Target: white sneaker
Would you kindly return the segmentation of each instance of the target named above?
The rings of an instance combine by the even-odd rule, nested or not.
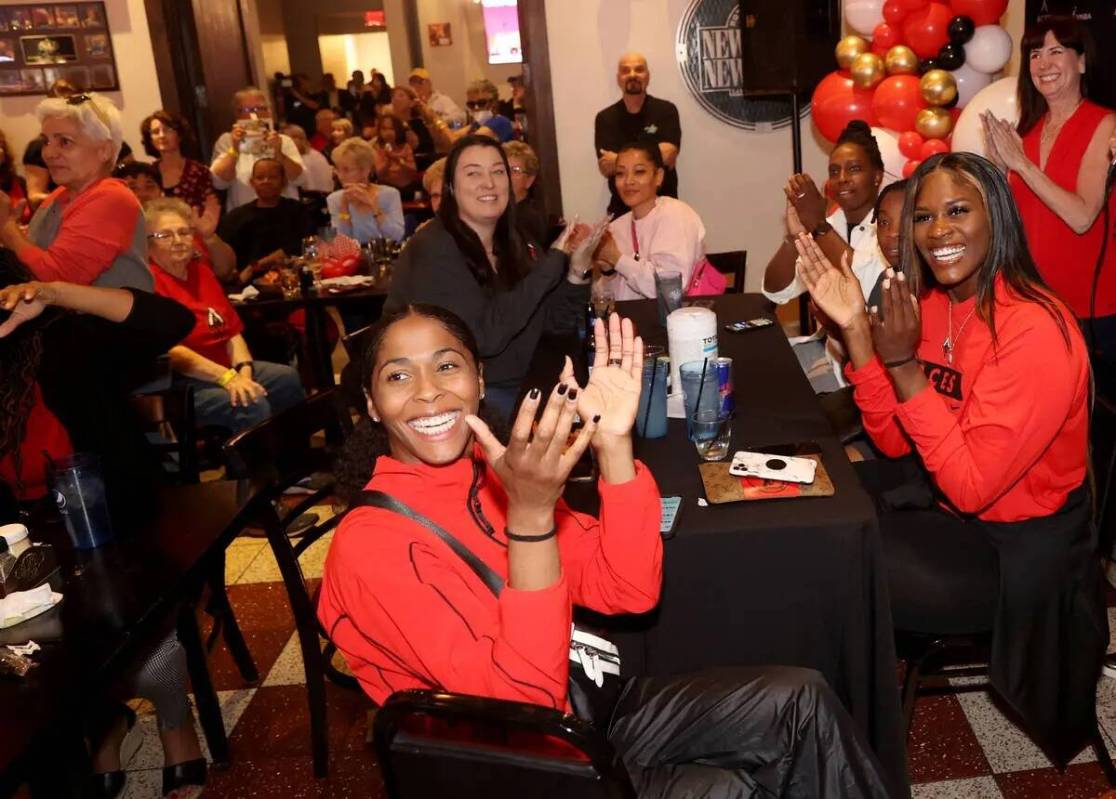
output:
[[[1106,655],[1103,661],[1102,672],[1103,676],[1113,679],[1116,679],[1116,653],[1113,653]]]

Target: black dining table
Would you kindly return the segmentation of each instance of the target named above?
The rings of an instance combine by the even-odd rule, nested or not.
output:
[[[909,794],[892,625],[876,514],[779,325],[742,333],[726,332],[726,323],[771,315],[769,303],[760,295],[734,294],[698,301],[712,307],[718,316],[719,355],[732,357],[736,407],[730,452],[815,441],[836,491],[833,496],[703,505],[704,491],[698,468],[701,461],[681,419],[671,419],[664,439],[636,439],[636,455],[652,470],[662,495],[682,498],[675,534],[664,542],[663,588],[658,608],[648,614],[618,618],[594,617],[592,622],[606,626],[622,650],[625,672],[665,676],[719,666],[776,664],[809,667],[822,672],[876,752],[897,797]],[[584,355],[572,339],[548,339],[542,342],[529,379],[539,385],[553,384],[563,354]],[[668,344],[655,301],[617,302],[617,312],[632,319],[647,344]],[[591,508],[592,484],[572,484],[566,496],[573,505]]]
[[[327,390],[335,385],[332,361],[332,350],[326,328],[328,307],[359,309],[373,319],[378,317],[390,291],[390,270],[369,285],[336,289],[322,288],[300,293],[292,297],[285,297],[277,290],[264,292],[252,299],[231,301],[241,315],[258,313],[267,317],[278,316],[284,317],[297,310],[304,310],[306,315],[306,350],[309,361],[309,374],[312,380],[312,388]]]
[[[61,604],[42,616],[0,632],[1,642],[14,643],[30,637],[43,648],[31,657],[37,665],[24,677],[0,677],[0,796],[8,796],[23,782],[30,780],[35,796],[61,797],[68,795],[75,775],[66,768],[67,757],[80,757],[83,714],[131,668],[134,658],[176,626],[184,644],[198,709],[214,761],[219,764],[228,762],[227,742],[202,652],[202,646],[190,602],[225,549],[241,508],[234,481],[160,488],[156,511],[143,528],[89,552],[76,551],[69,543],[61,521],[49,518],[28,523],[32,540],[52,544],[60,562],[63,581]],[[174,616],[183,600],[188,602],[180,616]]]

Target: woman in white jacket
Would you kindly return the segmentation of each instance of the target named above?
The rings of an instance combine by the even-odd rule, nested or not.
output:
[[[688,204],[674,198],[656,196],[664,177],[664,165],[657,145],[650,142],[633,142],[619,150],[614,180],[619,195],[630,210],[611,223],[596,252],[596,264],[616,300],[656,298],[655,274],[670,271],[681,272],[683,289],[689,285],[695,267],[705,256],[705,229],[699,216]]]

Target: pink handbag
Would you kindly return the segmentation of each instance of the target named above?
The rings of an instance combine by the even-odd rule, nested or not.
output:
[[[701,296],[720,295],[725,293],[727,288],[727,278],[704,256],[696,265],[692,274],[691,280],[685,292],[686,296]]]

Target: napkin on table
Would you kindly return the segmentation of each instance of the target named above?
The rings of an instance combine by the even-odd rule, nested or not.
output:
[[[26,591],[15,592],[0,599],[0,629],[10,627],[32,618],[50,609],[60,602],[63,594],[53,592],[49,584],[45,583],[36,588]]]
[[[229,294],[228,299],[238,302],[242,302],[257,297],[260,293],[258,289],[251,285],[247,285],[243,291],[237,294]]]

